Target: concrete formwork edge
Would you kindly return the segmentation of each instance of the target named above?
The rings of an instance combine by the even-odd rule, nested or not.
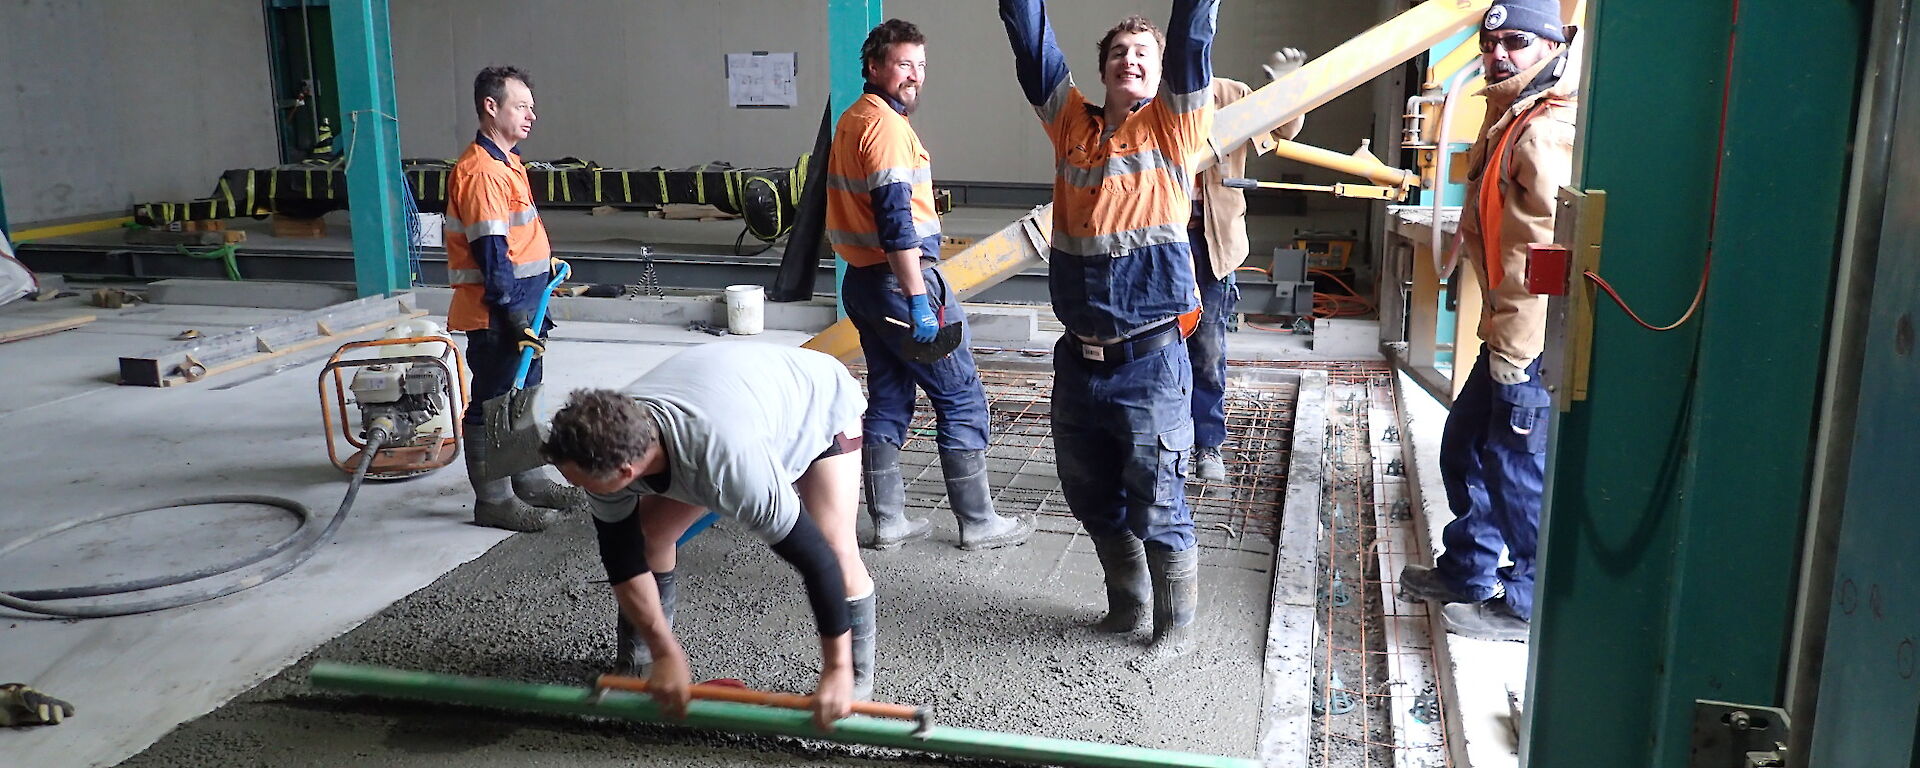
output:
[[[1312,654],[1320,509],[1325,463],[1327,373],[1320,371],[1301,371],[1297,394],[1286,493],[1283,505],[1279,546],[1275,554],[1271,611],[1269,620],[1264,669],[1265,686],[1264,723],[1259,745],[1260,763],[1271,768],[1298,766],[1309,748],[1312,689]]]

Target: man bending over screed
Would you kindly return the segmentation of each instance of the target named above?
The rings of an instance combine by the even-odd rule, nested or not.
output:
[[[802,576],[819,632],[823,662],[814,698],[815,723],[824,728],[849,713],[852,700],[870,695],[874,665],[874,585],[858,554],[855,527],[860,485],[863,400],[860,387],[836,359],[811,350],[750,343],[716,343],[680,352],[622,390],[576,390],[553,420],[544,453],[564,476],[588,492],[602,559],[619,607],[619,670],[634,675],[650,662],[650,692],[670,716],[685,715],[690,675],[686,656],[670,629],[676,601],[677,541],[709,508],[759,535]]]

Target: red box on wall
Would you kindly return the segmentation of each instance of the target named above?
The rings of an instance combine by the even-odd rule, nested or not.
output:
[[[1567,292],[1571,257],[1569,250],[1563,246],[1551,243],[1529,243],[1526,277],[1526,285],[1529,292],[1540,295],[1564,296]]]

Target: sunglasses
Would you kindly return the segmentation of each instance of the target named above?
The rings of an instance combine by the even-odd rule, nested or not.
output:
[[[1502,47],[1509,52],[1521,50],[1532,46],[1539,38],[1536,34],[1525,32],[1516,32],[1512,34],[1500,37],[1494,37],[1483,35],[1479,37],[1479,49],[1482,54],[1492,52],[1496,44]]]

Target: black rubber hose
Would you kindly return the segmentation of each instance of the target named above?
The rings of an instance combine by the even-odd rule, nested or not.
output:
[[[364,480],[372,457],[389,437],[377,429],[370,431],[362,459],[333,518],[316,533],[303,538],[301,534],[312,530],[312,511],[297,502],[279,497],[252,495],[234,495],[191,497],[144,509],[114,511],[68,521],[36,531],[0,547],[0,556],[73,528],[140,513],[186,506],[241,503],[277,506],[301,516],[302,524],[292,535],[260,552],[220,567],[117,584],[83,586],[21,592],[0,592],[0,606],[32,614],[77,618],[93,618],[130,615],[168,609],[211,600],[258,586],[288,573],[312,557],[324,543],[330,540],[346,517]],[[257,562],[297,544],[293,554],[259,572],[171,597],[118,603],[70,606],[49,605],[48,600],[64,598],[29,597],[38,594],[65,594],[71,597],[92,597],[126,593],[195,581],[235,570]]]

